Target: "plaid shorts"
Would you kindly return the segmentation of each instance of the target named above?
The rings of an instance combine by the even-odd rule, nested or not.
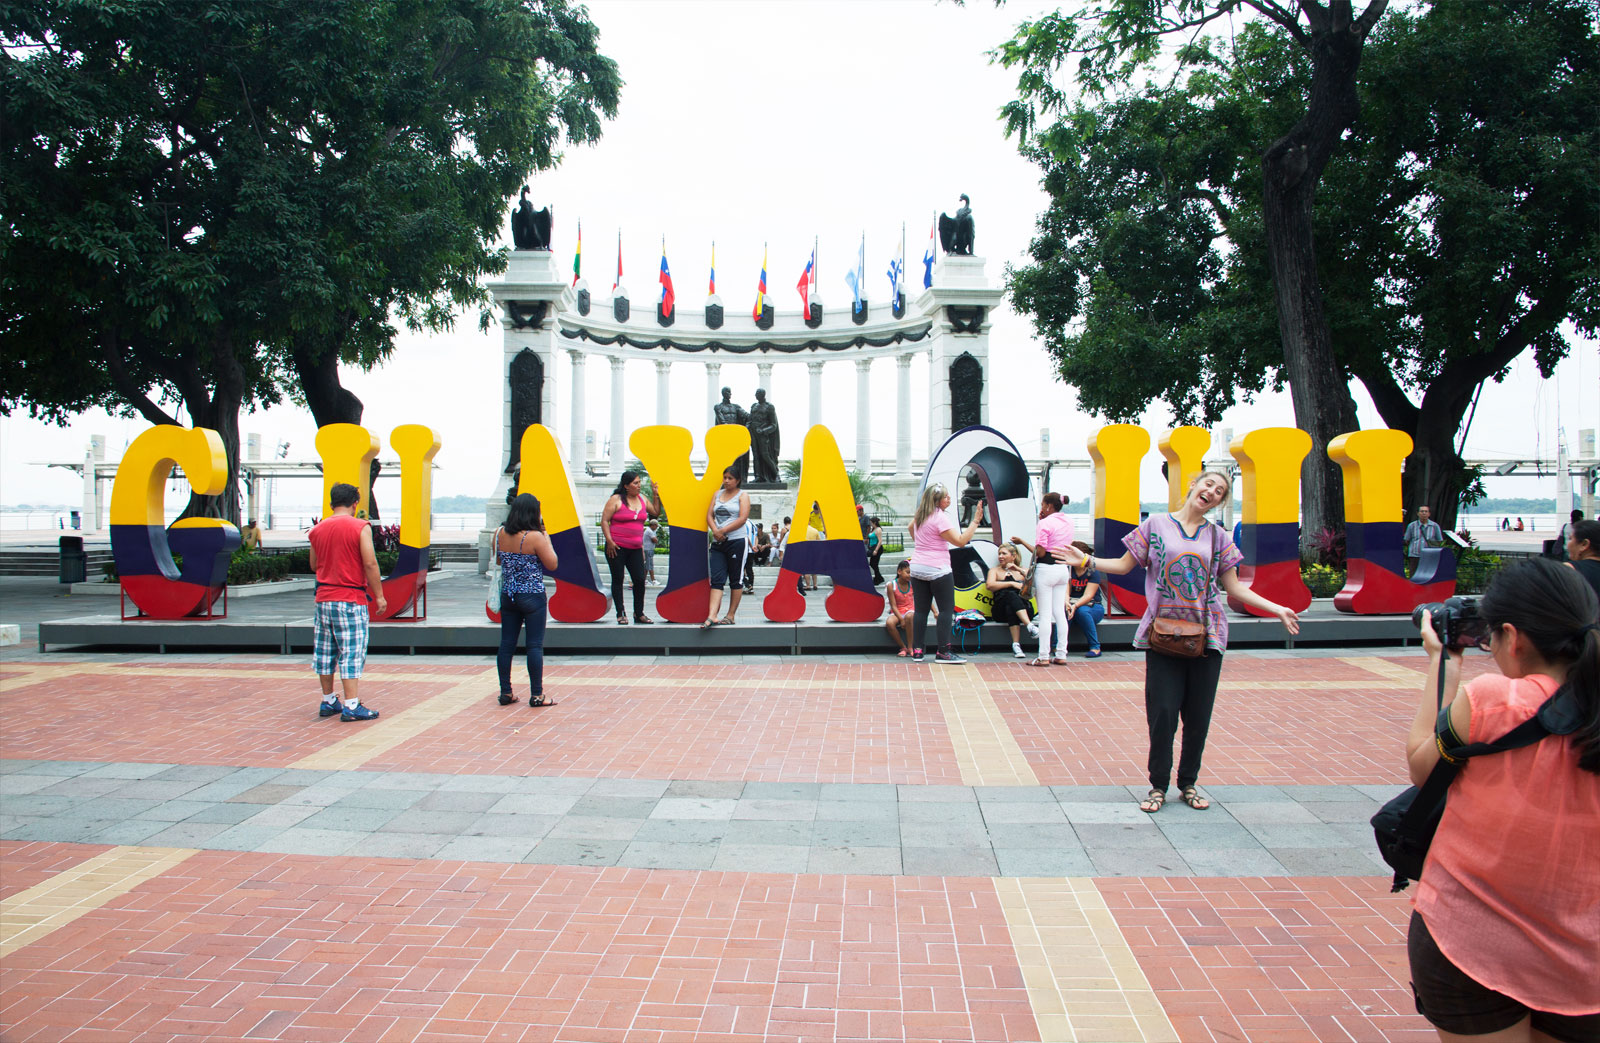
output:
[[[363,671],[368,640],[369,614],[367,604],[339,601],[315,602],[313,666],[319,676],[333,676],[337,664],[339,676],[346,678],[359,678]]]

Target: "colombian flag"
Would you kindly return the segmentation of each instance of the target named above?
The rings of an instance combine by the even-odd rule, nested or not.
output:
[[[764,298],[767,292],[767,255],[764,247],[763,265],[761,270],[757,296],[753,313],[753,319],[757,321],[761,319],[764,308]]]
[[[672,315],[675,298],[673,285],[663,243],[663,250],[660,269],[659,281],[661,285],[661,302],[662,314],[668,318]]]
[[[574,287],[580,276],[581,266],[581,220],[578,224],[578,235],[573,264],[573,280],[572,280]]]

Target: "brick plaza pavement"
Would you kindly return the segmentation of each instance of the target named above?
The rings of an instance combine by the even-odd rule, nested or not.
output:
[[[1201,813],[1174,802],[1154,817],[1138,812],[1144,750],[1141,659],[1121,653],[1043,671],[991,654],[960,668],[873,658],[558,659],[546,667],[552,708],[500,707],[489,657],[374,658],[363,693],[384,715],[372,725],[319,718],[307,662],[267,656],[8,655],[0,664],[0,1032],[5,1040],[749,1040],[1422,1041],[1437,1038],[1412,1009],[1404,954],[1407,897],[1391,895],[1366,820],[1403,782],[1401,749],[1422,675],[1419,654],[1387,651],[1229,653],[1202,782],[1215,806]]]

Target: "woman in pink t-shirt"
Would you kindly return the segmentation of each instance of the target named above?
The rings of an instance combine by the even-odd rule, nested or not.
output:
[[[1576,573],[1553,561],[1530,558],[1499,572],[1477,606],[1490,628],[1486,644],[1499,669],[1460,685],[1461,650],[1451,649],[1444,673],[1448,718],[1436,740],[1436,698],[1442,646],[1428,616],[1420,630],[1431,661],[1407,744],[1409,776],[1419,786],[1432,772],[1443,744],[1493,742],[1530,719],[1557,690],[1579,723],[1569,735],[1550,735],[1527,747],[1472,758],[1451,784],[1445,809],[1422,870],[1409,929],[1408,950],[1416,1006],[1445,1040],[1494,1034],[1494,1040],[1600,1041],[1600,650],[1597,596]]]
[[[1011,542],[1026,547],[1033,556],[1034,574],[1034,592],[1037,599],[1038,655],[1030,665],[1038,666],[1067,663],[1068,621],[1065,608],[1071,569],[1063,555],[1064,550],[1072,544],[1074,537],[1074,524],[1061,513],[1066,501],[1060,493],[1046,492],[1042,498],[1035,543],[1030,544],[1019,536],[1013,536]]]
[[[939,643],[934,662],[945,664],[958,664],[966,661],[955,655],[951,647],[951,628],[955,610],[953,573],[949,548],[966,546],[983,520],[985,504],[979,501],[970,525],[962,532],[945,511],[952,500],[944,486],[934,482],[924,489],[909,530],[913,540],[913,552],[910,559],[913,602],[911,659],[922,662],[927,612],[931,604],[938,604],[937,635]]]

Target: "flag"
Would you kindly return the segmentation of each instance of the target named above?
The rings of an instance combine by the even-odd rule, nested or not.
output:
[[[816,252],[814,248],[813,254],[809,260],[797,284],[797,289],[802,301],[802,315],[809,319],[809,299],[811,283],[816,261]]]
[[[758,288],[758,292],[753,313],[753,318],[758,321],[762,318],[764,307],[764,298],[767,292],[767,256],[765,245],[763,259]]]
[[[930,229],[930,237],[923,261],[925,267],[924,280],[924,288],[931,288],[932,282],[932,269],[935,261],[936,251],[937,216],[935,216],[934,222]]]
[[[899,256],[891,259],[887,274],[891,282],[891,306],[897,304],[899,297],[904,276],[904,227],[903,225]]]
[[[578,236],[573,265],[573,286],[579,280],[581,269],[581,220],[578,223]]]
[[[713,241],[711,252],[711,262],[708,292],[708,296],[716,296],[715,275],[715,258],[714,256],[715,250]]]
[[[661,294],[660,303],[663,316],[671,317],[675,300],[674,290],[663,241],[659,280],[661,287]]]
[[[617,267],[616,278],[612,288],[613,296],[620,285],[623,272],[621,251],[620,238],[620,229],[618,235],[617,260]]]
[[[859,311],[863,301],[865,286],[865,260],[864,231],[858,253],[858,263],[857,268],[846,272],[845,280],[852,290],[853,296],[853,310]]]

